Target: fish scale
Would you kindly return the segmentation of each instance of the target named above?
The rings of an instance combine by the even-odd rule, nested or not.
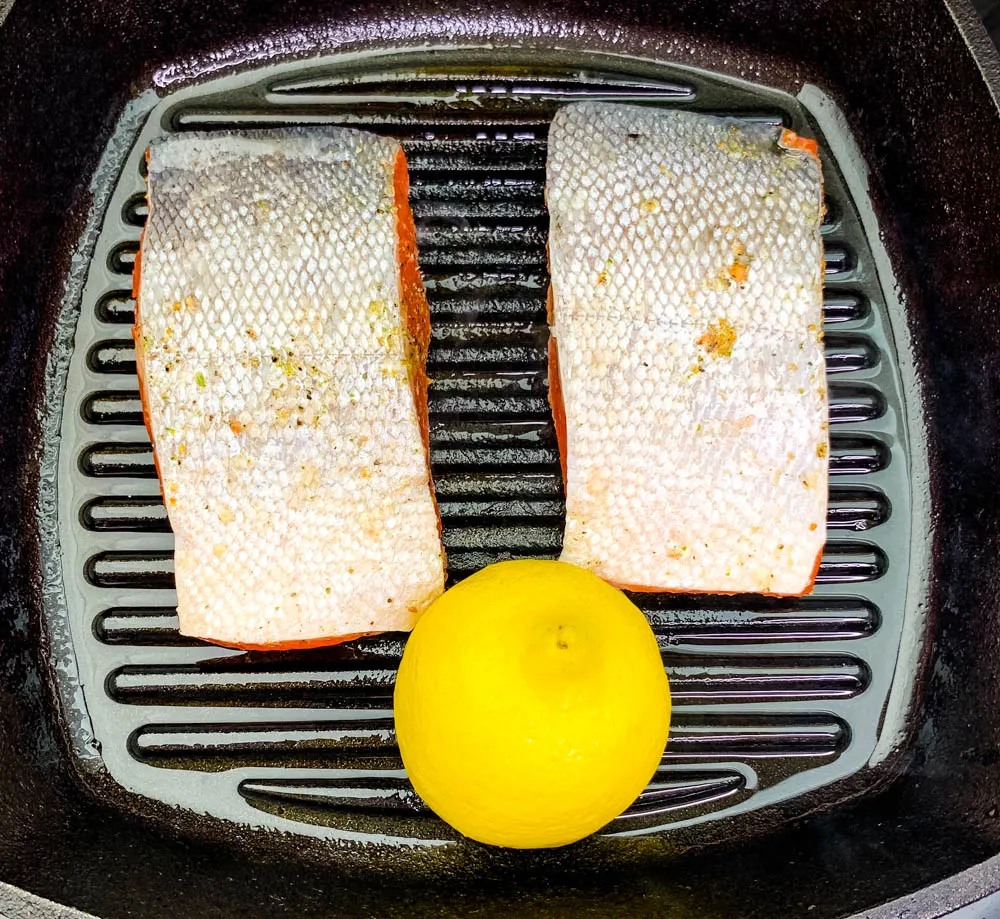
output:
[[[566,525],[562,559],[586,567],[617,584],[642,589],[800,595],[811,588],[825,539],[829,438],[822,322],[822,179],[818,160],[779,127],[676,111],[586,101],[558,111],[549,133],[547,200],[551,215],[552,333],[558,365],[555,414],[565,422],[562,450],[566,470]]]
[[[395,141],[345,129],[288,131],[185,135],[152,144],[149,157],[150,214],[142,245],[135,338],[147,417],[174,539],[178,611],[182,633],[229,644],[263,646],[327,643],[357,632],[410,629],[417,616],[443,589],[444,565],[416,384],[427,346],[409,327],[400,272],[394,172],[401,149]]]

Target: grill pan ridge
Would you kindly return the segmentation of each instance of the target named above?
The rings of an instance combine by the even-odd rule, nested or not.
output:
[[[80,683],[60,667],[61,697],[85,708],[94,738],[71,737],[84,776],[104,768],[122,787],[147,798],[240,823],[335,839],[418,844],[457,838],[426,809],[406,781],[392,732],[391,691],[405,636],[385,635],[317,651],[265,655],[221,649],[179,636],[173,604],[172,544],[139,403],[131,338],[130,275],[145,215],[142,152],[153,137],[170,132],[295,124],[346,124],[389,133],[403,140],[411,170],[411,199],[432,318],[429,360],[431,458],[452,582],[502,558],[558,556],[563,522],[562,484],[547,391],[545,151],[547,124],[558,105],[584,97],[685,108],[781,123],[820,140],[827,192],[825,320],[831,415],[831,478],[828,542],[814,595],[794,600],[636,595],[660,642],[676,703],[670,742],[648,790],[605,832],[638,835],[681,829],[693,840],[707,823],[816,792],[866,768],[879,742],[903,632],[913,531],[909,483],[923,478],[910,451],[890,313],[861,217],[818,126],[795,97],[697,71],[595,57],[546,66],[442,63],[442,55],[402,55],[360,67],[337,62],[283,65],[269,74],[234,77],[167,95],[152,109],[129,153],[107,212],[84,292],[66,393],[59,461],[59,526],[68,630]]]

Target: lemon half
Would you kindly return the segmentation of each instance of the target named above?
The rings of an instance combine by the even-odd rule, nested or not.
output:
[[[656,640],[643,614],[624,594],[582,568],[555,561],[523,560],[491,565],[444,593],[420,618],[406,646],[395,688],[396,732],[404,763],[416,791],[439,816],[468,837],[485,843],[516,848],[553,847],[576,841],[602,828],[636,799],[656,770],[667,742],[670,714],[670,692]]]

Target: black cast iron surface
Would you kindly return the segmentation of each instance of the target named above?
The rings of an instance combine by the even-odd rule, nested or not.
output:
[[[997,366],[1000,244],[996,232],[1000,210],[991,153],[1000,147],[996,110],[946,7],[927,3],[676,3],[667,8],[519,8],[500,17],[488,9],[454,11],[386,5],[329,10],[327,4],[293,3],[274,8],[239,2],[224,9],[180,3],[156,6],[18,3],[0,31],[0,81],[8,101],[0,127],[0,481],[6,514],[0,521],[0,804],[0,877],[105,915],[296,913],[310,915],[521,913],[627,915],[655,910],[708,915],[841,915],[931,881],[997,851],[997,576],[1000,376]],[[479,851],[443,872],[415,872],[399,866],[336,869],[244,850],[223,835],[209,841],[155,830],[89,798],[74,779],[56,730],[40,647],[38,546],[35,507],[42,376],[69,256],[88,208],[88,179],[123,102],[152,81],[157,68],[183,61],[165,75],[198,73],[283,50],[306,53],[357,43],[412,43],[414,34],[612,48],[688,62],[793,90],[806,78],[823,85],[839,100],[871,171],[873,194],[918,344],[921,376],[930,397],[936,548],[933,594],[938,639],[914,758],[902,782],[875,800],[843,808],[746,848],[721,848],[671,859],[661,844],[637,845],[611,866],[600,843],[559,852],[501,857]]]

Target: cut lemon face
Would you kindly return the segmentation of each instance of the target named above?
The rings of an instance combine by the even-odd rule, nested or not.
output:
[[[423,614],[406,646],[395,689],[396,732],[404,763],[416,791],[438,815],[469,838],[494,845],[520,848],[553,847],[576,841],[602,828],[633,802],[654,774],[666,745],[670,715],[670,692],[656,639],[642,613],[623,593],[583,569],[556,561],[522,560],[491,565],[446,592]]]

